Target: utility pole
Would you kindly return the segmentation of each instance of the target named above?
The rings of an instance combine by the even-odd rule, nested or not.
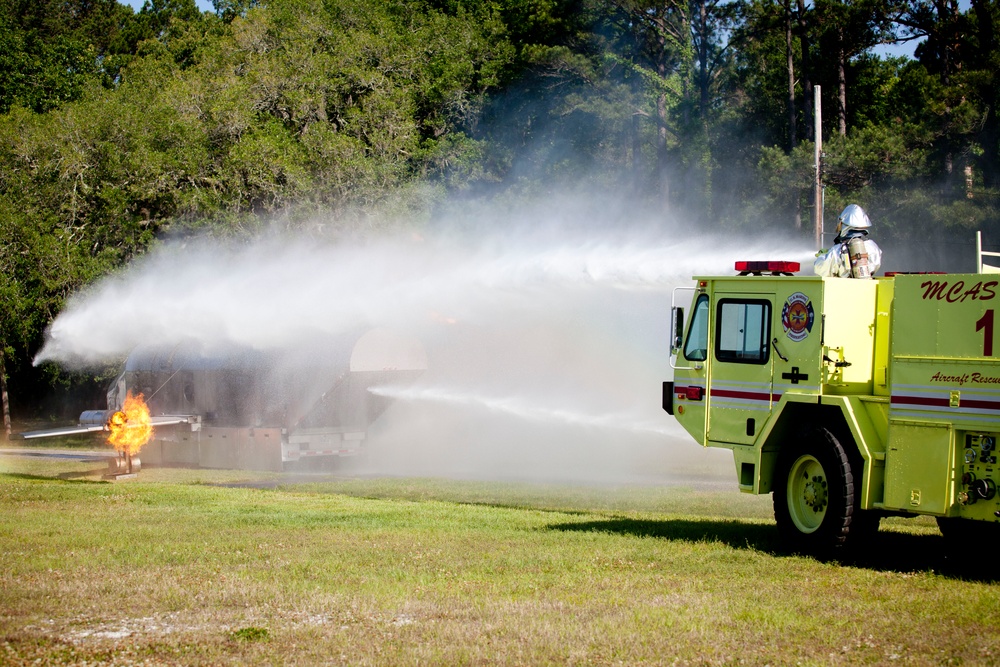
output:
[[[814,92],[814,165],[815,169],[814,182],[814,202],[813,215],[816,250],[823,250],[823,200],[821,166],[822,144],[821,86],[814,85]]]

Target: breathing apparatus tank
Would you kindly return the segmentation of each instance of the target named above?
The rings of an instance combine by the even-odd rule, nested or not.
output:
[[[851,277],[856,278],[871,278],[871,271],[869,266],[867,250],[865,246],[865,239],[861,236],[856,236],[849,239],[846,244],[849,258],[851,273]]]

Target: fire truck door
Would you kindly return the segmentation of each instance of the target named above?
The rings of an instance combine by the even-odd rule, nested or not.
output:
[[[774,295],[755,293],[751,295],[732,293],[716,293],[713,306],[715,324],[713,358],[709,380],[707,408],[708,416],[708,440],[749,445],[754,443],[760,431],[766,424],[772,407],[773,369],[771,345]]]

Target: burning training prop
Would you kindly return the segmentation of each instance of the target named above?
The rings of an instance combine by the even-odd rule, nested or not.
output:
[[[129,391],[121,410],[114,412],[108,420],[107,427],[110,431],[107,440],[118,453],[118,460],[111,462],[112,473],[129,474],[139,471],[140,463],[137,455],[142,447],[151,439],[153,431],[149,409],[142,394],[134,395]]]

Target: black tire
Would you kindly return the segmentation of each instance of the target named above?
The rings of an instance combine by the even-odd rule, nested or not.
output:
[[[846,450],[831,432],[823,428],[815,428],[798,441],[782,448],[777,460],[773,497],[775,518],[782,543],[793,551],[825,557],[835,555],[866,533],[871,534],[878,530],[878,514],[856,514],[857,500],[855,496],[854,472]]]

